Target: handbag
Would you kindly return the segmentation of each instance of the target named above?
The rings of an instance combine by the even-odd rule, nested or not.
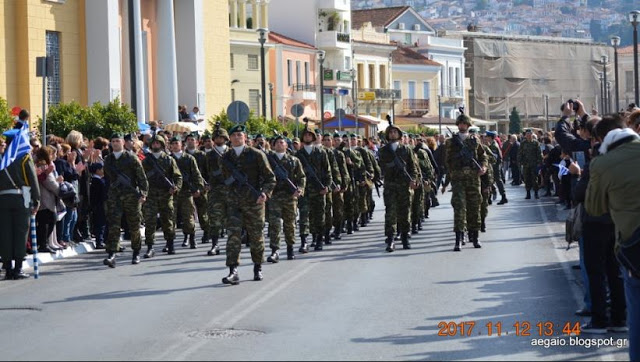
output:
[[[638,227],[629,239],[622,246],[622,243],[616,247],[615,252],[616,258],[623,267],[630,272],[633,277],[640,279],[640,227]],[[621,236],[619,233],[619,240],[622,240]]]
[[[57,198],[56,213],[56,222],[59,222],[63,220],[66,215],[67,211],[67,209],[65,205],[60,198]]]
[[[583,228],[583,224],[585,212],[583,203],[579,203],[578,206],[570,210],[565,223],[565,239],[569,247],[572,242],[580,241],[579,240],[582,236]]]

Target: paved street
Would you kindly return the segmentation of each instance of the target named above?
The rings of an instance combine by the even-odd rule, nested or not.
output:
[[[3,359],[108,360],[350,360],[553,359],[628,359],[627,349],[570,346],[568,337],[555,338],[565,324],[586,321],[573,315],[581,299],[579,274],[570,267],[577,263],[577,247],[565,251],[564,224],[557,221],[565,215],[550,198],[524,201],[524,188],[508,188],[509,204],[491,206],[487,233],[481,234],[483,248],[478,250],[467,244],[460,253],[453,253],[451,193],[440,196],[441,206],[433,209],[423,231],[412,238],[412,251],[384,252],[382,200],[378,200],[374,221],[369,226],[320,251],[263,267],[265,281],[252,282],[252,267],[247,249],[242,251],[241,284],[233,288],[220,283],[227,272],[223,256],[206,257],[206,245],[194,250],[178,247],[176,256],[159,255],[136,266],[130,264],[131,251],[120,256],[116,270],[102,266],[103,253],[95,252],[42,266],[40,280],[0,283],[0,347]],[[476,322],[469,336],[438,336],[440,322]],[[537,322],[553,322],[553,337],[541,337],[549,343],[563,341],[567,346],[550,347],[532,346],[532,339],[539,337]],[[531,325],[530,336],[515,336],[514,322]],[[487,336],[487,323],[493,323],[493,336]],[[495,324],[502,324],[502,335],[497,337]],[[627,335],[609,334],[614,340]]]

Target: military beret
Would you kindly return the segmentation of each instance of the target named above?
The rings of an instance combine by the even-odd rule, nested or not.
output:
[[[264,135],[260,133],[259,133],[255,135],[254,138],[255,139],[260,138],[264,138]]]
[[[195,132],[192,132],[186,135],[185,140],[186,140],[190,137],[192,137],[196,139],[196,141],[199,137],[199,135],[197,131],[193,131]]]
[[[356,138],[359,136],[355,133],[351,133],[350,136],[350,138]]]
[[[229,134],[232,134],[236,132],[247,133],[247,131],[246,126],[245,126],[241,124],[236,124],[230,129]]]
[[[490,137],[496,137],[497,135],[497,133],[493,131],[486,131],[486,135]]]
[[[124,134],[119,132],[116,132],[112,134],[110,138],[111,140],[116,139],[124,139]]]
[[[333,138],[339,138],[341,137],[340,133],[336,131],[336,132],[333,133]]]
[[[274,141],[274,142],[280,139],[282,139],[286,141],[286,137],[285,139],[284,135],[280,134],[277,134],[272,137],[272,141]]]
[[[321,135],[321,130],[317,128],[315,130],[315,134],[317,135]]]
[[[411,139],[415,139],[416,137],[416,135],[414,134],[409,134],[409,136]]]
[[[170,143],[178,142],[182,142],[182,138],[179,136],[174,136],[170,139]]]
[[[134,137],[131,133],[124,134],[124,137],[123,137],[125,141],[132,141]]]
[[[530,128],[526,129],[525,128],[525,133],[533,133],[533,130]]]
[[[469,127],[468,131],[471,133],[477,133],[479,132],[479,128],[474,126],[470,127]]]
[[[332,134],[328,132],[325,132],[323,136],[323,138],[326,137],[332,137]]]
[[[201,138],[201,141],[211,140],[211,135],[209,133],[205,133]]]

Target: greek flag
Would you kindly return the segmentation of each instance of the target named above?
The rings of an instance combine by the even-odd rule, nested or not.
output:
[[[6,168],[17,159],[22,157],[26,154],[31,151],[31,148],[29,140],[29,132],[28,123],[24,121],[22,128],[18,129],[12,129],[3,133],[4,136],[13,138],[12,140],[8,145],[2,158],[0,161],[0,171]]]
[[[561,178],[561,177],[569,174],[570,173],[568,168],[561,164],[553,164],[553,165],[558,167],[559,168],[558,177]]]

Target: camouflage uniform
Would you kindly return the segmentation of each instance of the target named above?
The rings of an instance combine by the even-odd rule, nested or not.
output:
[[[523,176],[529,199],[530,197],[530,190],[533,189],[537,197],[537,193],[539,188],[537,177],[537,168],[542,162],[542,154],[539,142],[532,139],[531,141],[525,140],[521,142],[518,157],[523,169]]]
[[[228,165],[232,165],[236,170],[247,176],[247,181],[256,191],[265,193],[270,198],[276,184],[275,176],[264,153],[255,148],[246,145],[238,157],[233,148],[227,151],[223,156],[221,167],[223,178],[229,186],[229,191],[226,196],[228,216],[227,227],[229,234],[226,251],[226,266],[233,267],[240,264],[240,258],[242,231],[245,227],[250,245],[251,258],[254,264],[258,265],[263,262],[264,246],[263,232],[265,221],[265,205],[255,203],[259,195],[253,194],[247,186],[240,186],[232,177],[232,170]]]
[[[209,235],[212,240],[212,248],[209,255],[219,254],[218,239],[222,230],[227,220],[227,207],[226,198],[229,191],[228,187],[224,183],[224,179],[222,174],[221,161],[221,156],[229,150],[224,145],[224,150],[221,152],[216,148],[209,152],[206,157],[207,165],[205,168],[208,173],[208,180],[210,188],[208,195],[208,205]]]
[[[299,201],[300,216],[299,223],[301,239],[301,252],[306,252],[306,238],[310,231],[318,249],[322,248],[322,240],[318,244],[318,239],[321,239],[325,228],[325,217],[326,197],[320,193],[324,187],[329,187],[333,181],[331,173],[330,164],[327,154],[322,148],[314,146],[310,154],[307,152],[304,146],[295,153],[296,157],[301,160],[307,179],[304,195]],[[313,170],[318,179],[312,178],[310,170]]]
[[[368,213],[370,208],[373,207],[372,202],[372,190],[374,186],[375,168],[376,161],[372,153],[367,149],[359,146],[354,149],[360,154],[365,166],[365,174],[364,172],[365,180],[364,185],[360,186],[358,192],[358,197],[362,199],[361,203],[364,203],[364,210],[361,211],[359,215],[357,215],[353,222],[357,222],[357,217],[360,216],[360,226],[366,226],[368,223]]]
[[[352,165],[348,166],[350,174],[351,182],[349,189],[345,194],[345,217],[347,224],[347,233],[351,234],[353,230],[357,230],[357,218],[367,210],[366,205],[366,200],[360,196],[360,191],[366,182],[366,167],[360,153],[354,148],[345,147],[343,150],[347,160],[347,158],[351,161]]]
[[[489,146],[490,150],[496,160],[493,166],[493,172],[495,184],[502,198],[499,204],[503,204],[507,202],[506,193],[503,180],[502,180],[500,168],[503,162],[502,156],[502,152],[496,140],[494,138]]]
[[[172,156],[175,160],[182,176],[183,180],[183,185],[175,200],[175,207],[174,218],[179,214],[182,218],[182,230],[185,235],[185,241],[182,246],[185,246],[188,235],[192,249],[195,245],[195,221],[194,214],[195,210],[193,194],[198,191],[203,192],[204,188],[204,183],[196,162],[195,158],[184,151],[179,159],[174,153]]]
[[[435,179],[435,172],[428,155],[427,151],[423,149],[420,143],[414,150],[417,158],[421,179],[419,186],[416,190],[414,196],[414,202],[412,214],[412,231],[421,224],[421,218],[425,213],[425,209],[429,202],[429,194],[432,190],[431,184]],[[420,195],[416,201],[417,195]],[[416,202],[419,205],[415,205]]]
[[[345,219],[345,195],[348,189],[353,187],[351,182],[345,153],[337,148],[333,148],[333,152],[340,171],[341,187],[342,188],[341,192],[333,194],[333,216],[334,236],[336,239],[340,239],[340,233],[342,232],[343,222]]]
[[[323,147],[328,157],[333,184],[329,188],[330,192],[326,196],[324,231],[324,242],[330,244],[331,242],[331,236],[330,238],[331,229],[334,223],[334,217],[333,213],[334,207],[334,200],[341,193],[333,190],[338,187],[343,187],[340,168],[333,148],[329,148]]]
[[[481,191],[482,195],[481,216],[481,231],[485,232],[485,220],[488,214],[488,208],[489,202],[491,195],[491,187],[494,182],[494,167],[497,161],[492,151],[488,146],[483,144],[482,146],[485,152],[488,164],[487,171],[484,175],[481,176]]]
[[[459,245],[462,241],[464,231],[469,231],[469,240],[479,247],[477,240],[477,234],[481,227],[480,209],[482,201],[482,197],[480,187],[480,177],[477,169],[472,160],[464,157],[461,153],[462,147],[452,138],[446,140],[445,147],[446,156],[445,160],[448,172],[447,177],[452,181],[452,205],[454,209],[454,230],[456,234],[456,250],[459,250]],[[481,167],[486,167],[487,164],[485,152],[477,138],[470,134],[466,139],[462,140],[458,134],[453,135],[467,148],[471,156],[478,162]],[[458,119],[467,116],[461,115]]]
[[[297,204],[297,198],[292,197],[295,191],[291,185],[284,179],[278,179],[275,188],[267,206],[269,210],[269,228],[268,232],[272,251],[276,251],[280,249],[280,235],[282,230],[284,230],[284,236],[288,249],[295,244],[295,235]],[[273,163],[277,162],[287,173],[289,180],[302,190],[305,190],[306,177],[303,171],[301,163],[296,157],[286,154],[280,160],[275,152],[268,152],[268,159],[274,171],[276,166]]]
[[[379,151],[380,164],[384,175],[384,201],[386,209],[385,212],[385,227],[386,243],[388,244],[387,251],[393,251],[393,239],[396,233],[396,224],[402,235],[403,245],[408,246],[408,233],[410,229],[411,181],[418,180],[418,167],[412,154],[410,146],[397,142],[386,144]],[[387,139],[390,129],[396,129],[400,135],[402,133],[396,126],[389,126],[386,131]],[[393,150],[395,144],[397,148]]]
[[[104,161],[104,167],[105,177],[109,183],[108,197],[106,202],[107,214],[108,236],[106,249],[110,254],[118,251],[121,233],[120,224],[124,213],[131,237],[131,246],[134,252],[139,252],[141,245],[140,225],[141,221],[141,208],[140,197],[146,197],[148,190],[148,182],[143,167],[137,156],[129,151],[123,151],[120,157],[116,159],[113,153],[109,154]]]
[[[149,192],[144,207],[145,233],[145,242],[148,247],[154,246],[154,242],[158,212],[160,215],[160,219],[164,237],[168,246],[171,250],[175,237],[174,210],[173,199],[173,195],[168,192],[171,188],[165,177],[172,182],[178,191],[182,186],[182,177],[174,158],[161,151],[161,155],[156,159],[152,153],[148,153],[142,163],[142,165],[147,177],[149,185]],[[152,140],[155,141],[156,137],[161,138],[161,136],[157,136]]]
[[[210,225],[208,211],[208,192],[205,187],[201,192],[200,196],[194,199],[194,202],[198,217],[199,224],[204,233],[202,241],[203,243],[208,241],[209,237]],[[206,181],[207,169],[206,171],[207,163],[207,157],[205,152],[198,150],[191,151],[187,150],[187,152],[195,158],[199,171],[203,178],[205,184],[209,183]]]

